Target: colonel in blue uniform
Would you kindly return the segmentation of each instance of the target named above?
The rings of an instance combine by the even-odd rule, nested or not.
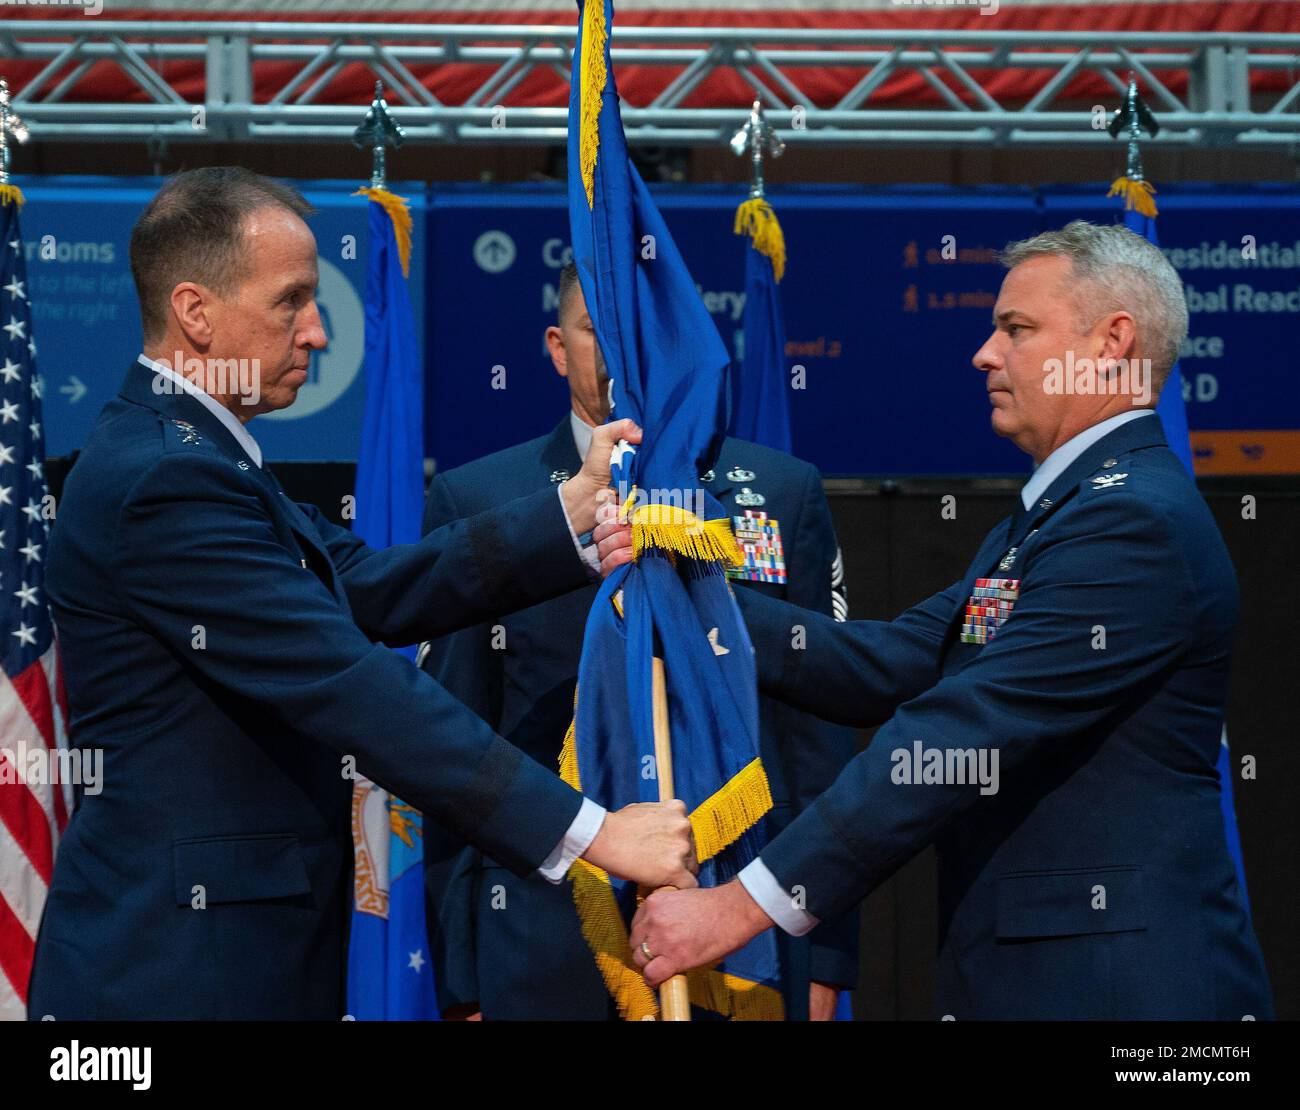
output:
[[[995,306],[995,331],[973,358],[989,389],[993,428],[1032,455],[1037,467],[1014,514],[990,533],[961,580],[890,622],[835,623],[767,598],[745,595],[740,602],[758,652],[761,687],[803,708],[858,726],[888,722],[831,787],[730,884],[703,893],[654,894],[639,913],[630,939],[651,983],[730,950],[773,922],[797,934],[853,905],[926,845],[937,845],[939,872],[938,1012],[960,1019],[1246,1019],[1272,1016],[1270,987],[1225,840],[1216,768],[1239,599],[1234,570],[1206,504],[1166,441],[1153,407],[1188,326],[1181,281],[1157,248],[1122,227],[1075,223],[1007,248],[1008,273]],[[807,625],[806,650],[791,651],[790,626]]]
[[[538,870],[557,883],[575,852],[593,858],[612,850],[616,868],[684,874],[690,827],[680,803],[605,813],[528,759],[402,657],[388,650],[556,595],[588,581],[571,529],[589,528],[608,475],[586,470],[558,495],[553,488],[432,534],[420,543],[377,552],[283,492],[244,425],[251,415],[292,404],[312,351],[326,345],[314,299],[318,262],[303,200],[291,190],[241,170],[218,168],[181,173],[158,192],[132,233],[132,265],[142,307],[146,352],[102,414],[68,480],[48,553],[47,582],[63,655],[74,745],[103,752],[102,791],[82,798],[60,845],[40,931],[29,992],[29,1016],[68,1019],[339,1018],[343,1013],[344,937],[350,902],[350,796],[354,768],[448,825],[521,875]]]
[[[618,1016],[583,937],[570,889],[510,875],[499,861],[426,824],[424,845],[428,918],[435,977],[444,1014],[481,1012],[486,1019],[604,1019]],[[506,738],[555,773],[563,737],[572,718],[583,631],[595,592],[594,586],[434,642],[422,665]],[[742,589],[794,602],[843,621],[846,614],[838,549],[820,477],[814,467],[760,445],[727,438],[713,469],[700,482],[727,508],[750,549]],[[575,271],[571,266],[561,273],[558,323],[546,332],[555,367],[568,379],[573,409],[550,434],[438,475],[430,489],[424,524],[426,532],[544,489],[578,471],[596,426],[608,417],[608,381]],[[775,798],[768,835],[780,829],[832,781],[854,753],[854,733],[763,698],[761,752]],[[855,985],[857,912],[851,910],[805,937],[782,944],[787,1016],[806,1017],[810,1007],[829,1017],[837,988]]]

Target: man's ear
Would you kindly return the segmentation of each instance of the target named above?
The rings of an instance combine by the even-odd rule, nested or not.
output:
[[[562,377],[567,377],[567,354],[561,329],[555,325],[551,325],[545,331],[545,341],[556,372]]]
[[[194,347],[202,349],[211,343],[212,331],[209,310],[211,306],[211,294],[206,288],[193,282],[182,282],[173,288],[170,302],[172,312],[179,328]]]
[[[1099,321],[1101,347],[1098,357],[1099,361],[1106,360],[1132,359],[1135,355],[1136,341],[1136,326],[1133,318],[1128,312],[1119,311],[1108,314]]]

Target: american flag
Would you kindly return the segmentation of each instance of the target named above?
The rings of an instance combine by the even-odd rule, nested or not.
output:
[[[50,753],[66,746],[66,706],[52,623],[44,591],[43,560],[49,504],[44,476],[41,405],[42,383],[36,372],[30,303],[18,214],[20,194],[10,188],[0,200],[0,409],[0,1019],[23,1020],[38,925],[51,878],[56,844],[68,820],[68,784],[50,785]],[[29,774],[37,763],[44,764],[44,774]]]

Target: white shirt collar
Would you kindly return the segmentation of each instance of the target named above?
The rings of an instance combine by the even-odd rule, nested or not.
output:
[[[137,361],[157,374],[179,384],[183,391],[193,396],[223,424],[257,467],[262,468],[262,452],[256,441],[234,414],[199,387],[170,368],[151,359],[142,353]]]
[[[1084,430],[1053,451],[1036,469],[1021,491],[1022,506],[1027,510],[1080,455],[1110,432],[1122,425],[1142,417],[1154,414],[1154,409],[1144,408],[1120,413]]]
[[[575,412],[571,410],[570,415],[570,420],[574,442],[579,458],[584,462],[593,438],[594,428],[588,424]]]

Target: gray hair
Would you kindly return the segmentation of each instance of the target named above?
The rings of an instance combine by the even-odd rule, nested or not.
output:
[[[1188,314],[1181,278],[1157,246],[1122,225],[1099,225],[1076,219],[1062,228],[1009,244],[999,258],[1008,269],[1030,259],[1043,256],[1062,256],[1070,258],[1078,329],[1084,330],[1107,312],[1125,310],[1133,316],[1152,367],[1153,387],[1158,391],[1166,380],[1188,331]]]

